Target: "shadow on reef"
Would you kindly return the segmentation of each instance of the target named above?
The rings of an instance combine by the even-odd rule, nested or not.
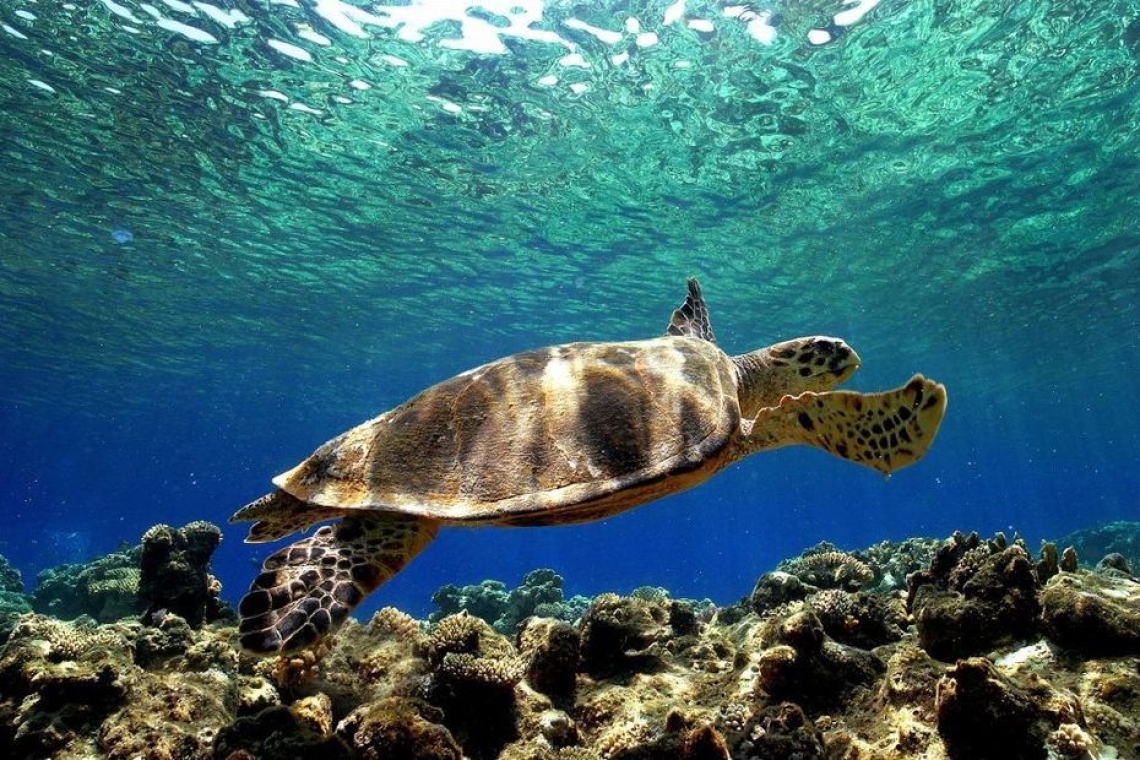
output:
[[[562,599],[562,579],[549,570],[534,571],[512,592],[499,582],[440,589],[440,611],[429,624],[387,607],[365,624],[351,622],[319,650],[262,660],[240,651],[229,620],[209,620],[219,610],[207,563],[216,541],[210,526],[200,523],[178,530],[159,525],[144,537],[132,616],[100,625],[89,616],[70,622],[15,609],[0,636],[0,743],[15,757],[212,758],[311,757],[503,760],[731,760],[928,758],[977,759],[1140,757],[1140,586],[1123,554],[1091,570],[1078,567],[1075,552],[1046,545],[1033,557],[1020,539],[957,534],[944,541],[912,539],[848,553],[824,543],[759,578],[750,596],[729,608],[671,598],[663,589],[643,588],[628,596],[604,593],[590,601]],[[19,577],[0,563],[3,591],[20,595]]]

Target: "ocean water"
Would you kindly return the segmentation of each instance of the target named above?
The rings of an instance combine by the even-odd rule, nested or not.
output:
[[[677,595],[733,602],[778,561],[824,539],[846,547],[961,530],[1019,532],[1032,542],[1139,513],[1140,469],[1140,6],[1120,1],[788,0],[784,2],[410,2],[392,5],[327,0],[61,3],[13,0],[0,12],[0,551],[33,583],[37,571],[114,550],[154,524],[225,519],[327,439],[455,373],[521,349],[574,340],[624,340],[661,335],[690,275],[701,278],[720,345],[735,354],[803,334],[846,338],[865,361],[847,388],[885,390],[920,372],[947,384],[951,405],[929,457],[889,479],[816,451],[789,448],[745,460],[701,487],[591,525],[540,529],[450,529],[372,601],[426,614],[439,585],[498,578],[512,585],[537,566],[558,570],[569,594],[663,585]],[[236,602],[270,548],[242,544],[245,526],[228,526],[214,565],[228,599]]]

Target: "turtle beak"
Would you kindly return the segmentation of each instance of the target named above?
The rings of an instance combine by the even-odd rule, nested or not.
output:
[[[835,378],[834,383],[839,384],[847,380],[861,366],[861,360],[857,353],[842,339],[828,337],[817,337],[812,339],[812,348],[824,361],[821,367],[821,371]],[[813,363],[818,365],[818,358]]]
[[[800,349],[795,361],[801,366],[801,374],[829,388],[846,381],[860,366],[861,360],[857,353],[843,340],[826,336],[814,336],[809,338],[800,339]]]
[[[848,379],[860,365],[861,360],[854,350],[841,339],[825,336],[811,336],[791,340],[763,349],[767,357],[766,362],[786,378],[782,381],[786,387],[797,393],[807,391],[820,392],[829,390]]]

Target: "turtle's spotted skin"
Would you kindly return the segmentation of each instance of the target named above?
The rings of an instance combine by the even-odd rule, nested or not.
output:
[[[274,540],[340,516],[340,522],[272,555],[240,605],[242,645],[260,653],[296,650],[330,633],[365,596],[397,572],[433,539],[440,525],[555,525],[595,520],[694,486],[745,455],[790,444],[809,444],[888,474],[919,459],[930,445],[946,408],[945,388],[919,375],[894,391],[872,394],[830,390],[855,372],[860,358],[841,340],[819,336],[793,340],[731,358],[715,344],[707,309],[695,280],[690,280],[688,298],[672,317],[665,337],[633,342],[567,344],[525,352],[486,364],[429,388],[406,403],[331,440],[295,468],[273,479],[278,489],[238,511],[231,520],[254,520],[248,541]]]
[[[362,513],[319,529],[314,535],[270,555],[240,605],[242,642],[245,647],[257,652],[290,651],[310,645],[340,624],[365,597],[401,570],[407,560],[419,553],[436,532],[414,518]]]

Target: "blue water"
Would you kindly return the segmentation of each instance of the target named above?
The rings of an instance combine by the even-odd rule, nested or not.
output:
[[[4,11],[3,19],[24,36],[0,35],[0,78],[13,91],[0,123],[5,186],[0,219],[0,551],[32,581],[39,570],[133,544],[152,523],[223,522],[323,441],[455,373],[518,350],[564,341],[633,339],[661,334],[690,274],[701,276],[720,343],[738,353],[799,335],[830,334],[848,339],[865,361],[849,388],[883,390],[921,372],[947,385],[951,404],[929,457],[889,479],[815,451],[790,449],[753,456],[699,488],[592,525],[543,529],[450,529],[371,601],[425,614],[439,585],[497,578],[512,586],[536,566],[557,569],[569,594],[663,585],[678,595],[733,602],[778,561],[824,539],[845,547],[960,530],[1020,532],[1033,543],[1105,521],[1138,516],[1140,313],[1138,17],[1131,3],[925,5],[901,2],[861,3],[867,13],[828,43],[809,42],[841,5],[786,3],[772,42],[716,4],[687,4],[683,20],[712,19],[715,35],[666,19],[665,3],[602,3],[582,20],[620,35],[613,45],[566,25],[572,9],[549,7],[537,28],[559,32],[563,45],[508,35],[509,50],[457,49],[454,26],[431,27],[423,42],[369,25],[370,48],[307,5],[251,14],[228,31],[203,16],[181,19],[213,32],[212,44],[155,28],[132,3],[142,35],[100,3],[83,10],[35,7],[36,21]],[[242,544],[244,526],[228,527],[214,563],[227,599],[237,601],[269,548]],[[312,51],[313,62],[281,54],[263,43],[283,36]],[[55,59],[41,54],[75,28],[80,13],[84,34]],[[659,36],[654,44],[628,29],[631,16]],[[309,25],[331,40],[325,48],[296,33]],[[576,51],[592,68],[562,61]]]
[[[1020,532],[1031,540],[1052,538],[1099,521],[1135,517],[1136,472],[1128,456],[1139,449],[1133,409],[1112,409],[1116,395],[1055,382],[1017,391],[987,385],[1002,378],[961,372],[937,351],[898,372],[875,372],[896,381],[918,367],[948,384],[951,399],[946,421],[930,454],[922,462],[887,479],[817,451],[789,449],[758,455],[734,466],[704,486],[595,524],[547,529],[449,529],[397,579],[378,592],[375,601],[423,614],[431,610],[430,595],[439,585],[497,578],[513,584],[534,567],[552,567],[564,576],[568,593],[627,591],[644,584],[663,585],[677,594],[728,603],[747,593],[754,579],[778,561],[824,539],[849,548],[915,535],[944,536],[955,530]],[[30,580],[39,569],[114,549],[122,539],[133,543],[155,521],[179,525],[202,518],[222,523],[234,509],[268,490],[268,477],[292,465],[328,437],[409,395],[435,378],[405,370],[384,381],[383,371],[359,369],[361,378],[343,369],[334,373],[334,381],[382,387],[374,404],[361,399],[348,408],[316,406],[298,389],[297,409],[284,409],[279,396],[237,383],[216,386],[205,404],[197,387],[166,386],[160,396],[125,412],[113,409],[114,399],[87,398],[80,389],[58,389],[109,406],[105,417],[76,417],[71,404],[5,406],[3,455],[5,522],[1,550]],[[266,548],[241,544],[244,526],[232,526],[215,558],[215,570],[231,600],[247,585]],[[123,396],[143,398],[151,389],[152,378],[144,373],[122,384]],[[455,370],[491,357],[457,349],[453,358]],[[892,356],[863,356],[866,363],[892,364]]]

